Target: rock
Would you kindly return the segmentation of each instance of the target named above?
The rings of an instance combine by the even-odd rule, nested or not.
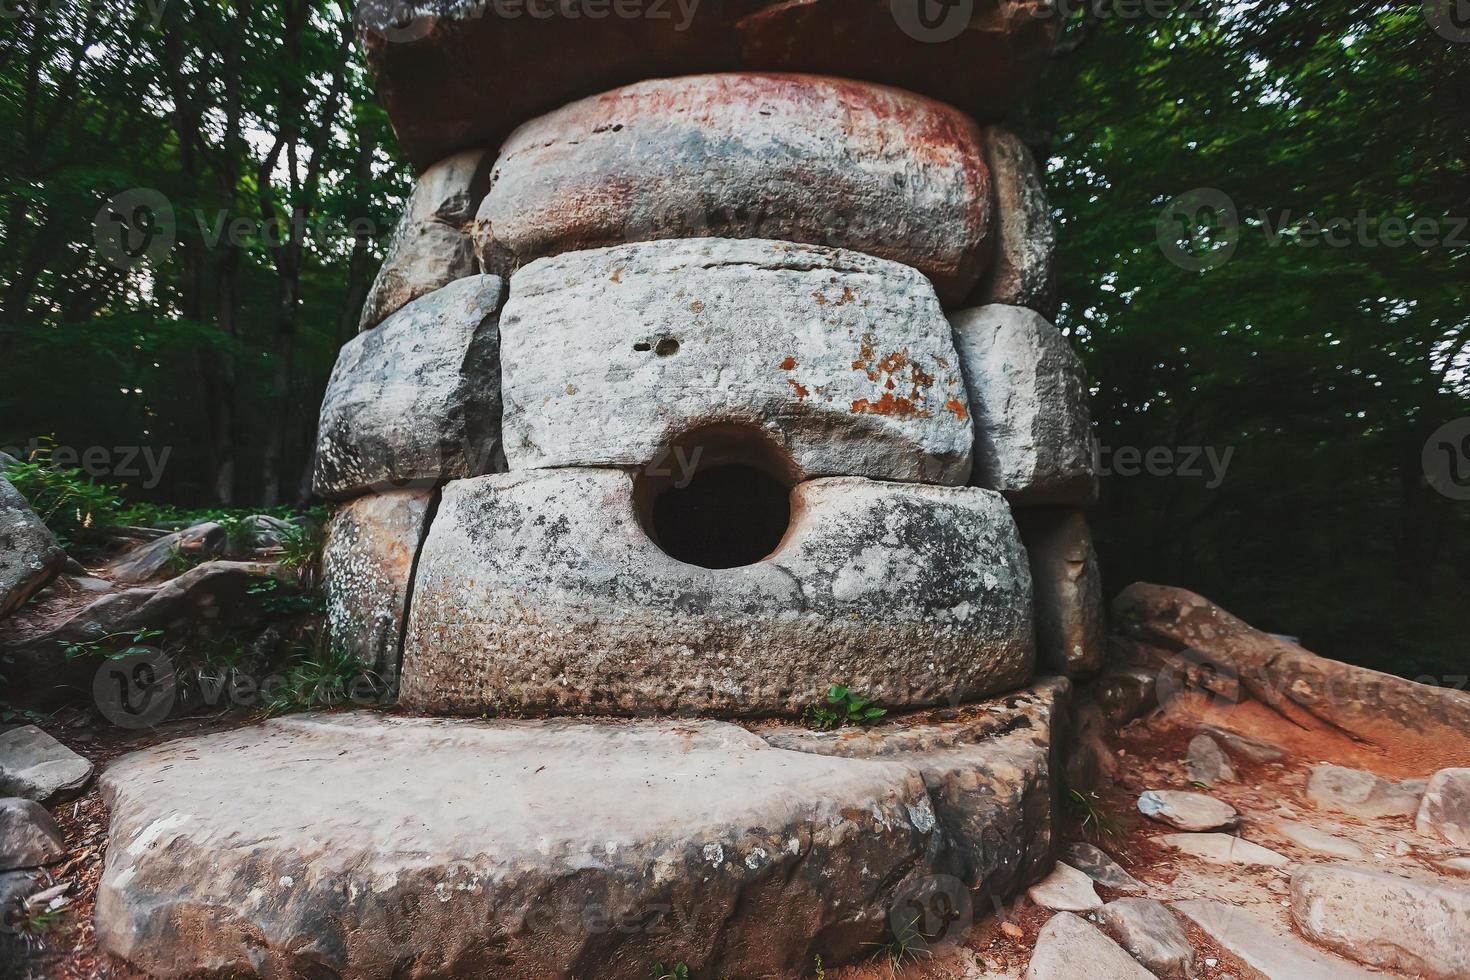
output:
[[[1029,308],[1048,318],[1056,311],[1056,289],[1054,259],[1056,235],[1040,169],[1028,148],[1015,135],[1000,127],[987,127],[982,136],[996,196],[996,253],[991,272],[979,301],[985,305],[999,304]]]
[[[1453,768],[1439,771],[1430,778],[1416,817],[1416,829],[1419,834],[1440,839],[1454,845],[1470,845],[1470,768]]]
[[[1348,960],[1319,950],[1299,938],[1284,924],[1269,913],[1207,900],[1190,900],[1172,903],[1174,908],[1192,920],[1217,943],[1268,980],[1383,980],[1382,975],[1365,970]]]
[[[715,437],[738,429],[738,438],[767,446],[774,467],[798,478],[839,474],[962,485],[968,478],[972,440],[967,399],[949,329],[930,284],[913,269],[858,253],[758,240],[690,239],[644,243],[566,254],[537,261],[516,273],[502,320],[505,451],[511,470],[591,465],[679,467],[671,443],[690,453],[718,454]]]
[[[66,849],[62,835],[50,813],[38,803],[29,798],[0,798],[0,872],[37,867],[55,862],[65,855]]]
[[[448,156],[428,168],[416,181],[402,216],[389,242],[385,257],[364,304],[359,327],[362,332],[374,327],[412,301],[463,278],[474,276],[480,272],[470,231],[476,211],[488,191],[492,157],[485,149],[471,149]]]
[[[258,550],[275,548],[284,543],[288,536],[299,531],[298,525],[269,515],[258,514],[245,517],[242,522],[252,537],[253,547]]]
[[[1111,784],[1117,776],[1118,759],[1107,739],[1107,726],[1100,709],[1096,704],[1084,703],[1077,709],[1073,721],[1071,742],[1065,766],[1065,779],[1068,786],[1074,790],[1089,791],[1099,790]]]
[[[1040,931],[1025,976],[1025,980],[1075,980],[1081,965],[1086,964],[1086,975],[1092,980],[1152,980],[1152,976],[1122,949],[1100,931],[1070,912],[1060,912],[1047,921]]]
[[[1194,783],[1201,783],[1207,786],[1220,782],[1233,782],[1237,776],[1229,758],[1216,742],[1209,735],[1201,734],[1193,738],[1187,747],[1186,768],[1189,779]]]
[[[225,529],[217,522],[205,522],[193,527],[167,535],[132,551],[110,565],[107,572],[110,578],[126,584],[139,584],[156,579],[176,576],[192,565],[218,556],[225,551],[227,540]]]
[[[93,767],[91,763],[75,753],[34,725],[26,725],[0,733],[0,797],[17,797],[41,803],[70,798],[82,789],[91,778]]]
[[[1350,860],[1360,860],[1366,856],[1362,848],[1351,841],[1319,830],[1309,825],[1291,821],[1283,820],[1274,824],[1274,829],[1285,838],[1305,849],[1315,853]]]
[[[1470,855],[1452,857],[1434,862],[1438,869],[1449,874],[1470,876]]]
[[[1024,508],[1014,512],[1031,567],[1037,622],[1037,660],[1042,669],[1075,677],[1091,676],[1103,667],[1105,649],[1105,610],[1100,569],[1085,516],[1076,510],[1051,508]]]
[[[1113,901],[1104,906],[1099,915],[1102,924],[1131,955],[1156,975],[1194,975],[1194,954],[1187,933],[1175,915],[1160,902],[1141,898],[1126,898]]]
[[[751,715],[801,712],[837,681],[890,707],[969,701],[1022,684],[1033,669],[1029,585],[1018,537],[1003,498],[987,491],[847,479],[800,483],[791,493],[791,519],[772,525],[739,501],[719,513],[722,525],[774,553],[741,567],[706,568],[669,557],[641,525],[635,499],[639,478],[624,472],[584,468],[510,473],[448,484],[420,558],[405,650],[402,701],[415,709],[437,712],[548,711],[571,713]],[[670,546],[694,528],[679,517],[663,525],[663,540]]]
[[[327,632],[334,646],[351,654],[391,684],[396,681],[411,577],[431,509],[433,494],[427,491],[406,490],[366,496],[347,503],[335,512],[329,525],[322,560]]]
[[[1297,926],[1307,938],[1370,966],[1446,980],[1470,975],[1470,889],[1440,878],[1402,876],[1372,868],[1340,864],[1312,864],[1300,868],[1291,879],[1291,914]]]
[[[1107,721],[1115,727],[1120,727],[1141,716],[1156,706],[1156,673],[1142,668],[1111,666],[1099,679],[1096,697]]]
[[[1111,621],[1129,636],[1171,650],[1211,659],[1229,672],[1252,697],[1281,710],[1301,709],[1363,741],[1380,744],[1391,735],[1404,751],[1437,758],[1470,758],[1470,692],[1424,684],[1319,657],[1290,642],[1262,633],[1200,596],[1185,590],[1135,582],[1114,599]],[[978,400],[971,386],[972,405]]]
[[[990,182],[977,126],[950,106],[895,89],[835,78],[765,74],[721,74],[644,81],[572,103],[519,127],[502,148],[495,166],[492,188],[479,211],[475,232],[484,267],[493,271],[518,267],[545,256],[630,242],[685,238],[764,239],[848,248],[915,267],[932,281],[942,300],[958,305],[974,290],[989,254]]]
[[[1348,813],[1363,818],[1373,818],[1414,815],[1419,810],[1422,793],[1401,784],[1394,784],[1371,773],[1324,763],[1313,767],[1309,775],[1305,793],[1308,801],[1318,808]]]
[[[1121,891],[1142,893],[1147,890],[1145,886],[1127,872],[1099,847],[1083,842],[1071,842],[1064,853],[1068,862],[1099,884]]]
[[[725,71],[780,71],[851,78],[891,85],[938,99],[985,123],[1001,120],[1046,63],[1064,18],[1041,3],[1009,4],[985,0],[943,19],[938,30],[926,27],[917,8],[895,12],[887,0],[811,0],[798,4],[768,0],[732,0],[716,4],[646,4],[625,15],[602,6],[600,15],[559,16],[549,7],[426,0],[407,9],[386,0],[367,0],[354,9],[359,36],[399,143],[418,171],[462,148],[499,146],[514,126],[574,99],[646,79]]]
[[[1154,839],[1163,845],[1214,864],[1271,867],[1283,867],[1291,863],[1286,857],[1270,849],[1235,836],[1221,833],[1187,833],[1162,835]]]
[[[29,897],[44,890],[48,879],[45,872],[37,869],[29,869],[4,872],[0,872],[0,954],[7,951],[6,941],[19,934],[21,922],[21,904]]]
[[[974,485],[1001,491],[1016,505],[1055,504],[1089,508],[1097,494],[1084,368],[1066,340],[1043,316],[1020,307],[993,304],[953,314],[951,321],[974,422],[975,450]]]
[[[1214,725],[1201,725],[1199,730],[1213,739],[1230,753],[1255,762],[1276,762],[1286,757],[1286,751],[1280,746],[1224,729]]]
[[[1137,804],[1139,811],[1149,818],[1185,831],[1200,832],[1232,828],[1238,823],[1239,815],[1230,805],[1204,794],[1178,791],[1150,790],[1141,795]]]
[[[66,556],[49,529],[33,511],[25,497],[7,480],[0,478],[0,619],[19,609],[35,592],[43,588],[61,569],[66,561]]]
[[[477,276],[456,281],[409,303],[376,328],[351,340],[340,351],[321,409],[314,482],[316,492],[331,499],[370,491],[434,485],[441,481],[489,472],[496,464],[501,410],[498,315],[504,286],[497,276]]]
[[[438,720],[359,713],[283,717],[257,726],[159,745],[115,762],[103,778],[112,839],[95,903],[98,945],[150,975],[386,976],[410,963],[415,977],[566,977],[646,980],[652,956],[700,964],[701,976],[787,976],[809,968],[818,950],[829,966],[871,955],[910,879],[948,874],[979,903],[1006,899],[1048,860],[1053,782],[1047,731],[1033,727],[933,753],[854,759],[776,749],[752,732],[721,722],[494,721]]]
[[[1049,877],[1027,889],[1027,897],[1034,903],[1046,909],[1070,912],[1095,910],[1101,908],[1103,903],[1094,890],[1092,879],[1082,872],[1062,862],[1058,862]]]

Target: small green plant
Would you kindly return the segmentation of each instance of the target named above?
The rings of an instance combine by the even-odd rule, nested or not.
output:
[[[308,591],[285,585],[278,579],[268,576],[260,576],[247,589],[247,594],[267,596],[263,601],[263,609],[271,614],[290,615],[309,613],[320,613],[324,611],[324,597],[317,591]]]
[[[249,515],[242,516],[221,513],[213,519],[225,533],[227,551],[236,554],[250,550],[255,546],[257,539],[257,530],[255,524],[250,520]]]
[[[62,644],[62,650],[65,656],[69,660],[87,656],[99,655],[111,659],[120,659],[134,654],[147,652],[158,644],[151,643],[164,635],[162,630],[145,628],[134,631],[126,631],[109,634],[90,640]]]
[[[381,678],[350,653],[332,645],[319,633],[314,643],[295,654],[282,680],[268,691],[262,685],[262,707],[266,714],[273,715],[340,705],[364,693],[361,689],[365,684],[377,692],[382,686]]]
[[[325,541],[324,531],[317,524],[306,527],[293,525],[290,530],[283,533],[276,561],[281,567],[293,571],[305,587],[313,588],[319,579],[322,553]]]
[[[681,962],[669,967],[659,961],[654,966],[652,972],[653,980],[690,980],[691,973],[687,964]]]
[[[166,568],[175,575],[182,574],[195,566],[195,559],[178,546],[174,545],[168,551],[165,561]]]
[[[1114,837],[1121,835],[1121,829],[1095,792],[1084,793],[1068,786],[1064,791],[1062,797],[1064,804],[1081,818],[1081,828],[1085,836],[1099,838],[1103,836]]]
[[[888,714],[886,709],[872,705],[871,699],[854,693],[848,686],[834,684],[827,689],[825,703],[810,706],[803,712],[803,722],[807,727],[821,731],[831,730],[845,724],[867,725]]]
[[[882,942],[865,944],[878,947],[880,955],[887,960],[890,970],[895,975],[899,974],[909,964],[918,962],[921,958],[932,955],[926,944],[930,937],[925,936],[919,928],[920,915],[916,915],[913,919],[895,928],[891,926],[889,936]]]
[[[64,547],[104,526],[114,524],[124,501],[112,489],[89,478],[80,469],[55,466],[51,458],[52,447],[49,441],[35,450],[28,459],[9,467],[5,472],[5,478],[26,498],[32,509],[56,536]]]
[[[814,976],[815,980],[826,980],[823,960],[820,954],[815,954],[814,959]]]

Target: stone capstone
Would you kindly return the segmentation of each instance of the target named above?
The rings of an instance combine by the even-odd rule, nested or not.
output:
[[[1430,778],[1416,817],[1416,829],[1419,834],[1440,839],[1451,844],[1463,846],[1470,845],[1470,768],[1452,768],[1439,771]]]
[[[360,330],[369,330],[410,302],[462,278],[472,277],[480,272],[470,231],[476,211],[489,188],[489,172],[493,157],[484,149],[473,149],[451,155],[429,167],[415,183],[404,212],[388,244],[386,255],[365,301],[360,322]]]
[[[95,905],[98,945],[152,975],[296,975],[532,978],[594,976],[608,980],[646,980],[654,960],[687,963],[695,976],[794,976],[820,955],[829,966],[868,956],[913,888],[940,875],[980,905],[992,891],[1003,901],[1037,875],[1049,859],[1052,783],[1050,734],[1033,711],[1030,723],[986,740],[929,752],[853,758],[778,749],[743,727],[712,721],[483,721],[404,718],[361,713],[281,718],[256,727],[166,743],[114,762],[102,782],[112,819],[111,842]],[[1041,685],[1025,697],[1054,704],[1064,687]]]
[[[683,563],[664,553],[641,524],[632,474],[590,468],[502,474],[448,484],[420,559],[405,651],[402,700],[413,709],[455,713],[556,711],[569,713],[792,714],[822,700],[830,683],[843,683],[888,707],[962,702],[1018,686],[1030,676],[1033,662],[1029,578],[1016,529],[1002,497],[987,491],[838,478],[801,483],[791,492],[791,524],[775,553],[751,565],[716,570]]]
[[[388,682],[396,678],[412,574],[434,498],[432,491],[406,490],[365,496],[349,502],[336,511],[328,527],[322,561],[327,630],[334,647],[350,653]]]
[[[1124,948],[1157,976],[1194,975],[1194,953],[1185,929],[1173,912],[1158,901],[1140,898],[1125,898],[1109,902],[1098,915],[1104,928],[1113,934]]]
[[[54,862],[65,855],[65,845],[59,829],[48,811],[33,800],[17,797],[0,799],[0,872],[37,867]]]
[[[502,280],[492,275],[463,278],[409,303],[371,331],[359,335],[341,348],[321,409],[314,486],[323,497],[340,498],[374,490],[431,486],[443,480],[487,473],[495,468],[500,432],[499,312],[503,291]]]
[[[1092,879],[1081,871],[1062,862],[1057,862],[1051,874],[1027,890],[1027,896],[1033,903],[1044,908],[1067,912],[1092,911],[1101,908],[1103,903],[1096,893]]]
[[[1012,132],[994,126],[984,129],[983,140],[996,198],[995,257],[980,303],[1027,307],[1049,318],[1055,314],[1056,292],[1054,259],[1056,235],[1040,169],[1028,148]]]
[[[1313,767],[1309,775],[1306,790],[1306,799],[1316,807],[1347,813],[1364,818],[1412,816],[1418,812],[1424,791],[1409,785],[1391,782],[1369,772],[1323,763]]]
[[[35,725],[25,725],[0,733],[0,797],[16,797],[41,803],[69,798],[81,790],[91,778],[93,767],[89,761],[73,752]]]
[[[1142,793],[1137,803],[1138,810],[1146,817],[1188,832],[1202,832],[1233,828],[1237,823],[1240,815],[1229,804],[1204,794],[1182,791],[1150,790]]]
[[[503,147],[474,228],[483,264],[490,271],[510,270],[547,255],[639,241],[687,238],[765,239],[848,248],[913,266],[930,279],[946,304],[960,304],[971,294],[988,258],[991,192],[979,129],[954,108],[900,90],[834,78],[767,74],[723,74],[646,81],[580,100],[519,127]]]
[[[687,437],[700,452],[702,432],[738,426],[772,445],[797,478],[836,474],[963,485],[970,471],[971,436],[967,398],[950,332],[930,283],[909,267],[853,252],[759,240],[690,239],[641,243],[560,255],[535,262],[515,274],[501,324],[505,450],[510,468],[670,464],[669,443]]]
[[[1064,337],[1040,314],[1018,306],[990,305],[955,313],[951,319],[974,424],[975,450],[973,484],[1003,492],[1014,504],[1054,504],[1088,508],[1095,502],[1097,491],[1084,368]]]
[[[1100,671],[1104,663],[1106,622],[1100,568],[1085,515],[1075,510],[1055,508],[1018,508],[1015,516],[1029,558],[1035,599],[1038,665],[1046,671],[1082,678]]]
[[[1075,980],[1084,964],[1087,977],[1097,980],[1152,980],[1152,975],[1142,967],[1126,952],[1098,929],[1070,912],[1059,912],[1041,928],[1023,980]]]
[[[8,480],[0,476],[0,619],[16,610],[49,582],[66,563],[66,556],[49,529],[33,511],[27,500]]]

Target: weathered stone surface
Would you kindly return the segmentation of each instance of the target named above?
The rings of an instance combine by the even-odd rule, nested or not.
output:
[[[792,525],[775,553],[753,565],[715,570],[677,562],[659,549],[639,522],[632,476],[619,470],[576,469],[517,472],[449,484],[421,555],[404,658],[403,700],[414,708],[447,712],[518,711],[744,714],[793,713],[822,700],[828,684],[839,681],[889,707],[965,701],[1017,686],[1031,674],[1030,585],[1018,537],[1002,497],[985,491],[844,479],[803,482],[792,491]]]
[[[1102,668],[1105,654],[1105,609],[1100,568],[1085,516],[1076,510],[1056,508],[1022,508],[1014,513],[1031,566],[1037,625],[1037,662],[1042,669],[1075,677],[1091,676]]]
[[[994,126],[984,129],[983,139],[996,197],[995,235],[997,248],[989,277],[978,302],[1027,307],[1049,318],[1055,314],[1056,292],[1054,259],[1056,236],[1040,168],[1027,147],[1011,132]]]
[[[0,734],[0,797],[17,797],[41,803],[68,798],[83,788],[92,775],[93,765],[34,725],[25,725]]]
[[[1306,787],[1306,799],[1319,808],[1349,813],[1359,817],[1372,818],[1415,815],[1419,809],[1423,791],[1390,782],[1369,772],[1324,763],[1312,767]]]
[[[528,978],[594,976],[608,980],[646,980],[652,958],[688,963],[699,976],[786,976],[808,968],[818,953],[829,966],[869,955],[910,886],[932,875],[953,875],[978,896],[1010,897],[1045,862],[1052,816],[1049,732],[1033,727],[937,752],[859,759],[776,749],[746,730],[720,722],[448,721],[359,714],[281,718],[256,727],[165,744],[118,760],[103,779],[114,824],[96,905],[98,945],[158,977],[188,974],[386,976]]]
[[[1070,912],[1060,912],[1049,920],[1041,929],[1025,975],[1025,980],[1075,980],[1084,964],[1086,975],[1093,980],[1152,980],[1152,976],[1121,948],[1100,931]]]
[[[1275,762],[1285,758],[1286,752],[1282,747],[1212,725],[1202,725],[1199,730],[1213,739],[1230,753],[1255,762]]]
[[[984,0],[944,16],[937,30],[924,27],[917,4],[896,12],[887,0],[808,0],[795,4],[781,0],[726,0],[717,4],[643,4],[632,16],[576,4],[569,17],[559,14],[563,6],[431,0],[406,8],[386,0],[368,0],[357,5],[356,20],[381,99],[408,158],[420,170],[455,151],[476,146],[497,147],[517,124],[575,99],[645,79],[721,71],[796,71],[888,84],[936,98],[986,123],[1001,119],[1045,63],[1063,19],[1041,2],[1015,4]]]
[[[472,277],[480,272],[470,231],[476,212],[489,187],[489,172],[493,157],[485,149],[473,149],[451,155],[429,167],[416,182],[399,223],[388,244],[387,253],[365,301],[359,327],[367,331],[414,300],[462,278]]]
[[[1152,972],[1159,976],[1193,975],[1194,954],[1185,930],[1174,914],[1160,902],[1139,898],[1124,898],[1109,903],[1101,910],[1099,917],[1104,927],[1113,934],[1125,949]]]
[[[1230,759],[1210,735],[1201,734],[1194,737],[1187,746],[1186,763],[1186,770],[1190,781],[1208,786],[1221,782],[1230,782],[1235,780],[1236,774]]]
[[[66,556],[47,527],[32,510],[24,496],[7,480],[0,478],[0,619],[19,608],[30,596],[43,587],[65,564]]]
[[[974,422],[975,451],[973,484],[1003,492],[1016,505],[1053,504],[1087,507],[1095,502],[1097,491],[1084,369],[1064,337],[1040,314],[1017,306],[989,305],[956,313],[950,318]]]
[[[1162,835],[1154,839],[1163,845],[1211,863],[1227,865],[1243,865],[1267,867],[1281,867],[1291,863],[1286,857],[1270,849],[1235,836],[1221,833],[1186,833]]]
[[[843,475],[962,484],[970,472],[971,439],[968,404],[950,332],[931,285],[913,269],[858,253],[760,240],[691,239],[640,243],[544,258],[516,273],[501,323],[505,411],[505,451],[511,469],[588,465],[645,465],[666,460],[670,441],[690,433],[743,425],[773,444],[797,477]]]
[[[1156,706],[1156,672],[1141,668],[1111,665],[1098,682],[1096,699],[1109,723],[1116,727],[1120,727],[1141,716]]]
[[[1443,878],[1401,876],[1377,869],[1343,864],[1315,864],[1302,867],[1291,878],[1291,913],[1298,928],[1308,938],[1363,963],[1377,967],[1446,980],[1470,975],[1470,888]]]
[[[1303,710],[1363,740],[1378,745],[1390,734],[1404,751],[1422,751],[1426,757],[1465,758],[1470,751],[1470,692],[1423,684],[1319,657],[1288,641],[1261,632],[1202,597],[1187,590],[1135,582],[1113,601],[1111,621],[1132,637],[1188,656],[1206,656],[1226,670],[1251,697],[1284,710]],[[972,405],[978,401],[971,386]]]
[[[1315,853],[1350,860],[1360,860],[1366,856],[1364,850],[1352,841],[1324,832],[1307,824],[1291,821],[1278,821],[1273,828],[1285,838],[1301,847]]]
[[[107,574],[114,580],[129,584],[137,584],[178,574],[191,564],[215,557],[224,552],[227,542],[226,530],[217,522],[207,522],[167,535],[136,549],[111,565]]]
[[[1179,791],[1151,790],[1143,793],[1137,803],[1138,810],[1149,818],[1185,831],[1202,832],[1233,828],[1240,817],[1231,805],[1204,794]]]
[[[314,486],[321,496],[339,498],[369,491],[433,485],[443,480],[487,473],[494,467],[500,429],[499,312],[503,291],[502,280],[494,276],[475,276],[456,281],[408,304],[376,328],[353,339],[341,349],[321,408]]]
[[[59,829],[48,811],[38,803],[28,798],[15,797],[0,799],[0,872],[37,867],[54,862],[65,855],[65,845]]]
[[[1083,842],[1074,842],[1068,845],[1065,854],[1068,861],[1097,883],[1121,891],[1143,893],[1147,888],[1122,868],[1106,853],[1096,846]]]
[[[1365,970],[1348,960],[1319,950],[1296,936],[1286,924],[1279,922],[1267,912],[1233,906],[1209,900],[1187,900],[1173,903],[1174,908],[1187,916],[1224,948],[1269,980],[1382,980],[1381,974]]]
[[[1430,778],[1416,817],[1416,829],[1419,834],[1438,838],[1454,845],[1470,845],[1470,768],[1452,768],[1439,771]]]
[[[929,278],[945,303],[959,304],[972,292],[989,256],[990,187],[979,129],[954,108],[896,89],[840,79],[798,75],[726,74],[649,80],[573,103],[519,127],[500,151],[490,193],[480,208],[474,231],[484,266],[492,271],[513,268],[545,256],[630,242],[685,238],[764,239],[848,248],[915,267]]]
[[[411,577],[433,499],[432,491],[404,490],[366,496],[347,503],[335,512],[329,525],[322,560],[327,629],[334,646],[350,653],[388,681],[397,675]]]
[[[1060,911],[1091,911],[1102,907],[1102,902],[1096,893],[1092,880],[1089,876],[1063,862],[1057,862],[1051,874],[1027,890],[1027,897],[1034,903],[1044,908]]]

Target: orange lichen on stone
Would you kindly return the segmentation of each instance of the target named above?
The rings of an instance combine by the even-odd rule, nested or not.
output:
[[[967,420],[968,416],[968,410],[965,404],[957,398],[952,397],[945,403],[945,407],[953,413],[961,421]]]
[[[803,399],[807,397],[809,393],[808,388],[800,384],[794,379],[787,379],[787,383],[793,388],[798,398]]]
[[[792,356],[788,355],[781,364],[781,368],[784,370],[789,371],[793,370],[797,365],[796,359]]]
[[[622,266],[613,272],[610,277],[611,281],[615,283],[621,283],[621,275],[623,271]]]
[[[886,416],[927,418],[931,415],[928,410],[918,406],[913,399],[902,396],[896,396],[890,392],[885,392],[876,403],[866,399],[860,399],[853,401],[851,409],[853,413]]]

